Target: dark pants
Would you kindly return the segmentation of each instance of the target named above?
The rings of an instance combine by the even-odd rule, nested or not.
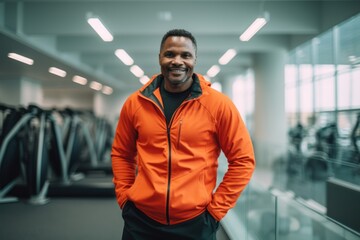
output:
[[[220,224],[206,211],[202,214],[185,222],[173,225],[164,225],[150,218],[138,209],[135,206],[132,202],[128,201],[123,208],[122,214],[125,224],[124,226],[122,240],[216,240],[216,232]]]

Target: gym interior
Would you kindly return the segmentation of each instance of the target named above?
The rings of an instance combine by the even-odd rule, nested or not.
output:
[[[184,28],[193,33],[198,42],[198,53],[195,71],[205,76],[214,88],[230,97],[237,107],[252,137],[257,164],[253,177],[235,205],[220,223],[217,240],[360,240],[360,0],[339,1],[333,0],[308,1],[304,0],[225,0],[166,1],[148,0],[74,0],[6,0],[0,2],[0,239],[7,240],[31,239],[37,240],[76,239],[99,240],[122,239],[123,218],[115,197],[110,154],[119,112],[126,98],[159,72],[158,55],[162,34],[173,28]],[[107,38],[100,37],[90,24],[90,19],[100,19],[109,31]],[[242,35],[255,19],[262,19],[264,24],[246,39]],[[220,155],[217,179],[219,183],[227,169],[227,162],[224,155]],[[123,51],[127,51],[127,60],[120,56]]]

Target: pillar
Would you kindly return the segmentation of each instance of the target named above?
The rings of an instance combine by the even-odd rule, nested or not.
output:
[[[284,70],[286,55],[286,50],[257,54],[254,57],[255,92],[255,102],[254,119],[253,139],[258,168],[259,167],[271,167],[272,162],[281,155],[285,153],[286,147],[287,132],[284,95]]]

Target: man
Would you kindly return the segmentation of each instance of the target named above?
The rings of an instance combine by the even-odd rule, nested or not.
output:
[[[112,150],[112,163],[116,196],[124,219],[123,240],[182,240],[186,239],[207,240],[216,239],[216,231],[220,221],[235,204],[240,194],[248,183],[254,170],[255,162],[251,140],[237,109],[228,97],[211,88],[209,83],[199,74],[194,74],[193,69],[196,63],[197,45],[194,36],[185,30],[176,29],[168,32],[163,37],[160,48],[159,59],[161,74],[155,76],[145,85],[127,99],[121,111]],[[219,155],[222,150],[229,161],[228,170],[219,186],[215,190]]]

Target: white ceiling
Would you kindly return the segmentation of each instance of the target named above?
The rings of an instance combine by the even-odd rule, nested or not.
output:
[[[75,84],[70,80],[74,74],[80,75],[112,87],[115,91],[134,90],[141,86],[140,82],[114,54],[115,49],[124,48],[149,77],[159,72],[158,55],[161,38],[166,31],[175,28],[183,28],[193,33],[198,43],[198,59],[195,71],[204,74],[230,48],[236,49],[239,53],[228,65],[224,66],[217,77],[221,80],[231,75],[240,73],[252,64],[253,55],[257,53],[281,50],[290,50],[304,41],[321,33],[342,21],[360,12],[360,0],[327,1],[261,0],[185,0],[181,1],[149,0],[79,0],[75,1],[67,0],[32,0],[12,1],[0,1],[0,80],[15,76],[24,76],[41,82],[44,88],[63,90],[78,88],[84,91],[94,91],[86,87]],[[270,21],[250,42],[240,42],[239,36],[259,14],[266,10],[270,15]],[[114,36],[113,42],[103,42],[86,22],[87,13],[99,16],[103,22]],[[33,66],[28,66],[7,58],[7,52],[16,52],[33,58],[35,62]],[[51,65],[65,69],[68,73],[66,79],[51,75],[46,71]],[[171,12],[171,21],[161,20],[159,16]]]

